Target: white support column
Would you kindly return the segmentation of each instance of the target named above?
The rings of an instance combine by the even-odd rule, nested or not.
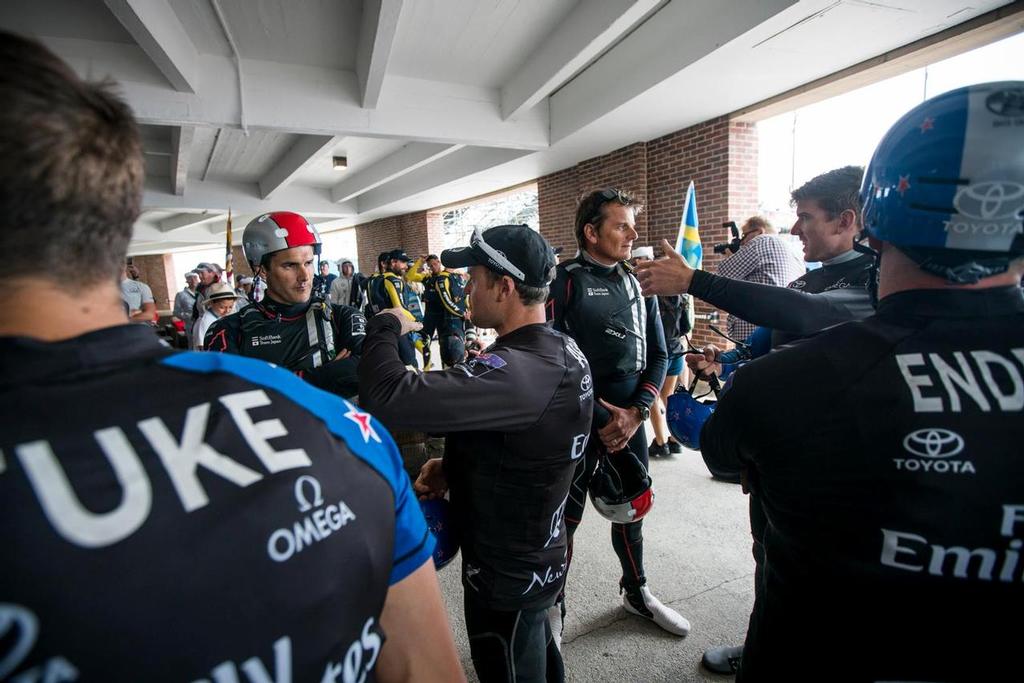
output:
[[[191,159],[192,144],[194,139],[195,126],[182,126],[173,128],[170,152],[170,176],[172,193],[179,196],[183,195],[186,187],[188,170]]]
[[[463,146],[432,143],[411,143],[360,172],[355,174],[334,186],[331,191],[332,200],[340,202],[347,201],[434,161],[446,155],[463,148]]]
[[[515,160],[532,153],[527,150],[513,150],[497,148],[465,148],[448,155],[360,196],[355,200],[360,214],[379,209],[393,203],[449,183]]]
[[[377,107],[400,16],[403,6],[403,0],[363,0],[363,15],[356,55],[356,69],[360,90],[362,108],[373,109]]]
[[[517,72],[502,86],[501,105],[503,119],[514,118],[533,107],[572,77],[575,73],[617,41],[648,13],[658,6],[660,0],[597,0],[590,2],[578,2],[571,12],[551,33],[536,51],[529,55]]]
[[[104,0],[107,7],[122,24],[174,88],[181,92],[194,93],[198,91],[198,53],[180,21],[166,0]]]
[[[284,155],[259,181],[260,194],[263,199],[269,199],[277,192],[293,181],[303,170],[322,158],[324,154],[329,153],[340,139],[333,136],[315,136],[302,136]]]

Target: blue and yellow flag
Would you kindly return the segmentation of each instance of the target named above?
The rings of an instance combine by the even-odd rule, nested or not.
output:
[[[694,183],[691,181],[688,188],[684,205],[684,211],[675,246],[676,251],[681,254],[690,266],[695,269],[701,269],[703,252],[699,232],[699,225],[697,213]]]

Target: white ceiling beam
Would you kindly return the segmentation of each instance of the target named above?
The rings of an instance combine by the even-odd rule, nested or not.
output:
[[[322,158],[325,153],[329,153],[337,143],[339,138],[332,136],[312,135],[314,136],[303,136],[285,153],[281,159],[272,165],[270,169],[258,182],[262,199],[269,199],[280,190],[288,185],[304,170]]]
[[[409,143],[394,153],[382,159],[374,164],[336,184],[331,190],[332,200],[340,202],[347,201],[442,157],[463,148],[463,146],[432,143]]]
[[[396,202],[504,164],[533,153],[527,150],[514,150],[498,148],[465,148],[454,152],[397,179],[359,196],[355,201],[360,214],[376,210]]]
[[[356,71],[360,89],[362,108],[373,109],[377,107],[403,6],[403,0],[364,0],[362,20],[356,54]]]
[[[172,190],[174,194],[179,196],[184,194],[191,157],[192,145],[195,133],[195,126],[181,126],[172,129],[171,151],[170,158],[170,175]]]
[[[197,69],[198,65],[198,52],[174,11],[166,0],[104,0],[105,4],[131,35],[173,87],[180,92],[195,93],[198,87]]]
[[[142,204],[144,210],[167,210],[200,213],[204,210],[225,213],[230,207],[235,214],[256,214],[289,208],[316,215],[342,218],[355,216],[356,210],[354,202],[338,203],[331,200],[328,189],[294,185],[283,188],[270,200],[261,198],[257,184],[194,179],[190,181],[185,195],[179,196],[171,193],[165,179],[157,178],[147,178]]]
[[[531,109],[619,39],[649,12],[656,8],[662,0],[600,0],[593,2],[579,2],[560,24],[546,37],[541,46],[526,59],[517,72],[506,82],[501,91],[502,119],[514,118]]]
[[[552,142],[556,142],[576,132],[630,101],[796,3],[796,0],[763,0],[759,2],[723,2],[719,0],[690,0],[686,2],[671,2],[663,7],[571,81],[549,98],[549,106]]]
[[[157,228],[163,233],[167,233],[191,228],[203,225],[220,219],[225,214],[218,211],[203,211],[199,213],[182,213],[161,220],[156,223]]]
[[[389,86],[374,110],[361,108],[359,89],[355,72],[292,64],[246,59],[245,117],[249,129],[313,135],[368,136],[440,143],[539,150],[548,148],[549,130],[546,108],[537,107],[514,121],[503,121],[500,114],[500,91],[496,89],[389,75]],[[78,74],[91,80],[109,76],[118,81],[122,95],[141,124],[181,126],[186,125],[239,128],[241,124],[235,69],[230,58],[201,54],[197,94],[180,93],[169,87],[137,46],[44,36],[44,43],[71,65]]]

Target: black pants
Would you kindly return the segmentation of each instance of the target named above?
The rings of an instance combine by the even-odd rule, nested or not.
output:
[[[569,544],[567,563],[571,563],[574,532],[581,522],[588,495],[590,481],[604,447],[597,432],[608,420],[608,413],[595,402],[593,429],[584,456],[577,464],[566,505],[565,516]],[[611,523],[611,542],[622,568],[621,586],[626,589],[637,588],[646,583],[643,562],[643,540],[642,531],[643,519],[629,524]],[[605,384],[598,395],[614,405],[626,406],[636,384],[635,380],[628,380],[617,384]],[[626,446],[646,468],[649,462],[645,426],[641,424]]]
[[[437,331],[442,363],[444,367],[450,367],[462,361],[465,357],[465,340],[464,321],[445,315],[433,315],[429,313],[424,317],[422,333],[428,342]]]
[[[563,683],[564,671],[560,652],[553,641],[546,608],[512,611],[493,610],[481,604],[468,590],[464,599],[464,612],[474,669],[482,683]]]

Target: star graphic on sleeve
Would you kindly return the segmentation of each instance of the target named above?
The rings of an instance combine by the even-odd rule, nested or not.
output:
[[[921,131],[923,133],[934,128],[934,119],[931,117],[926,117],[918,127]]]
[[[911,186],[909,182],[909,175],[900,175],[899,178],[898,184],[896,189],[902,196]]]
[[[359,410],[353,404],[345,402],[349,409],[343,416],[353,421],[359,428],[365,443],[368,443],[371,438],[377,443],[381,443],[381,439],[372,426],[370,414]]]

